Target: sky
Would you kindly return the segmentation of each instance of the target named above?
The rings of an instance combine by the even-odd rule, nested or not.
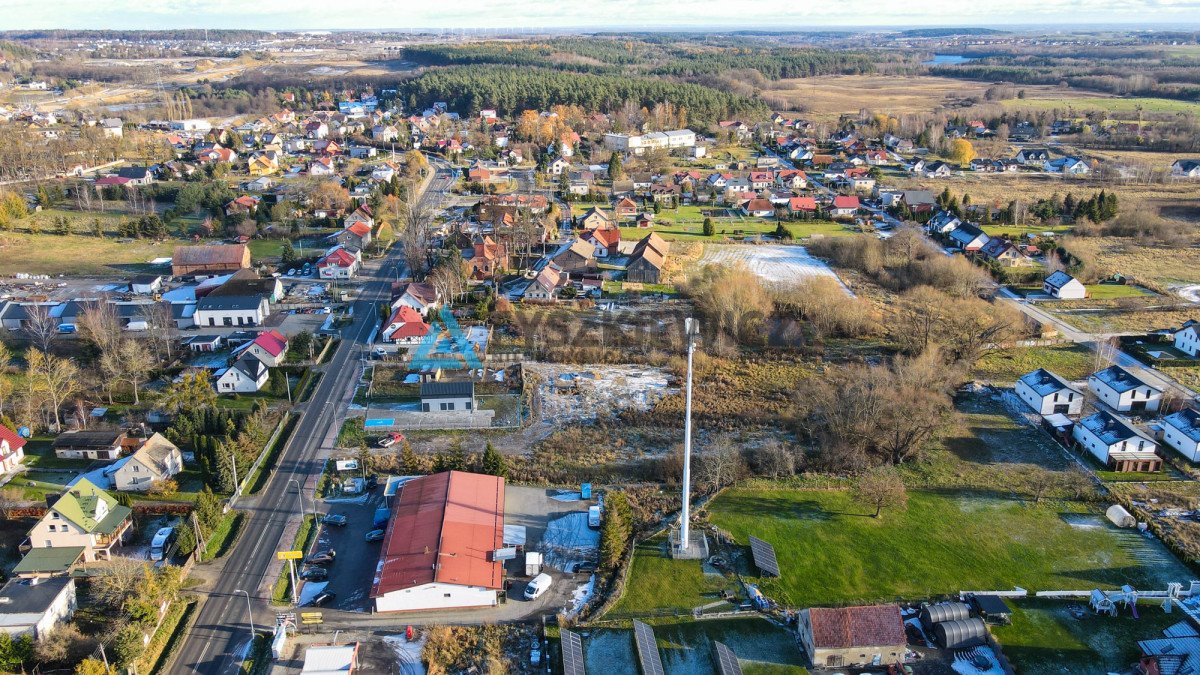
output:
[[[830,27],[999,26],[1149,25],[1176,29],[1200,26],[1200,0],[895,0],[358,0],[343,4],[321,0],[55,0],[0,0],[0,29],[63,28],[143,29],[164,28],[243,28],[267,30],[372,29],[595,29],[736,28],[809,29]]]

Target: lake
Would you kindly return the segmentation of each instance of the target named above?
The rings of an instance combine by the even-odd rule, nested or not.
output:
[[[968,57],[960,55],[946,54],[935,54],[933,58],[924,62],[923,65],[955,65],[964,63],[975,60],[978,57]]]

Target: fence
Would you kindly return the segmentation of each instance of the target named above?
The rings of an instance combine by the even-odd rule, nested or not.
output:
[[[387,431],[399,429],[459,429],[490,428],[495,414],[495,410],[481,410],[448,412],[434,411],[426,412],[404,411],[385,411],[377,410],[373,413],[384,417],[369,417],[364,421],[367,428],[377,431]]]

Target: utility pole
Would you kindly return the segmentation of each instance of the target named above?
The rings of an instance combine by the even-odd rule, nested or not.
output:
[[[691,460],[692,408],[693,355],[696,342],[699,336],[699,323],[696,318],[685,318],[685,338],[687,342],[687,375],[685,401],[685,426],[682,503],[680,540],[679,544],[680,550],[684,551],[688,550],[690,531],[689,525],[690,515],[690,464]]]
[[[231,447],[230,456],[230,461],[232,468],[234,483],[233,497],[236,497],[240,495],[240,484],[238,480],[236,461],[236,456]]]
[[[236,589],[233,594],[245,594],[247,602],[247,609],[251,632],[251,636],[252,642],[256,634],[256,629],[253,618],[250,596],[247,590]]]

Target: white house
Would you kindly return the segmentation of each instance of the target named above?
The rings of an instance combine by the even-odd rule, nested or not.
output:
[[[407,305],[401,305],[395,309],[381,331],[381,339],[386,342],[390,342],[400,345],[416,345],[421,343],[431,331],[431,326],[426,323],[418,311]]]
[[[1043,291],[1052,297],[1060,299],[1084,299],[1087,295],[1087,290],[1085,286],[1072,276],[1063,271],[1059,270],[1048,276],[1043,283]]]
[[[1200,159],[1181,159],[1175,161],[1172,165],[1171,172],[1171,176],[1177,178],[1200,178]]]
[[[927,231],[934,234],[946,234],[952,231],[961,225],[963,221],[952,213],[947,211],[940,211],[931,218],[926,224]]]
[[[267,298],[261,295],[239,296],[215,296],[209,295],[198,301],[193,316],[194,324],[200,327],[235,326],[259,326],[269,314],[269,304]]]
[[[269,377],[269,370],[266,365],[250,354],[243,354],[233,365],[216,373],[215,387],[218,393],[251,393],[259,391],[266,383]]]
[[[1016,156],[1017,163],[1027,166],[1044,166],[1050,159],[1049,151],[1045,149],[1022,149]]]
[[[172,478],[183,470],[183,460],[181,450],[159,433],[155,433],[143,443],[141,447],[120,467],[112,475],[114,489],[121,491],[147,492],[155,482]]]
[[[1124,419],[1105,411],[1099,411],[1081,420],[1074,426],[1072,434],[1075,441],[1090,453],[1107,468],[1119,471],[1154,471],[1161,467],[1161,459],[1156,455],[1157,443],[1139,431]]]
[[[403,305],[411,307],[423,316],[427,315],[429,311],[438,305],[440,301],[438,290],[432,284],[420,282],[393,284],[393,300],[390,307],[396,309]]]
[[[1072,157],[1063,157],[1044,163],[1044,171],[1052,173],[1059,173],[1067,175],[1085,175],[1089,173],[1091,168],[1086,162],[1078,158]]]
[[[977,252],[990,241],[990,237],[978,227],[969,223],[964,223],[950,232],[950,239],[964,251],[971,252]]]
[[[1040,368],[1021,377],[1015,385],[1015,391],[1021,399],[1040,415],[1060,414],[1077,415],[1081,413],[1084,397],[1083,393],[1052,372]]]
[[[318,261],[317,267],[320,278],[325,279],[350,279],[355,276],[361,264],[361,251],[356,251],[352,253],[341,245],[329,251],[325,256]]]
[[[243,348],[245,352],[255,357],[269,367],[277,367],[284,364],[288,348],[288,338],[277,330],[272,329],[261,333]]]
[[[0,474],[11,472],[18,469],[24,457],[23,448],[27,441],[5,426],[0,425]]]
[[[1183,324],[1183,327],[1175,333],[1174,340],[1174,344],[1175,348],[1196,359],[1200,353],[1200,323],[1190,320]]]
[[[471,411],[476,410],[473,381],[462,381],[425,382],[420,385],[421,412],[452,412]]]
[[[1157,411],[1161,403],[1163,391],[1146,383],[1120,366],[1115,365],[1092,374],[1088,379],[1088,386],[1098,399],[1115,410],[1122,412],[1152,412]]]
[[[1186,408],[1163,418],[1163,434],[1162,438],[1165,443],[1179,452],[1192,462],[1200,461],[1200,413],[1191,408]]]
[[[37,640],[44,638],[57,626],[71,618],[77,608],[75,580],[68,575],[48,578],[15,578],[8,581],[0,590],[0,631],[16,637],[27,634]]]
[[[503,562],[495,559],[494,552],[503,546],[504,514],[504,478],[457,471],[450,471],[416,478],[407,482],[397,499],[387,529],[371,592],[376,612],[411,611],[495,606],[503,589]]]

